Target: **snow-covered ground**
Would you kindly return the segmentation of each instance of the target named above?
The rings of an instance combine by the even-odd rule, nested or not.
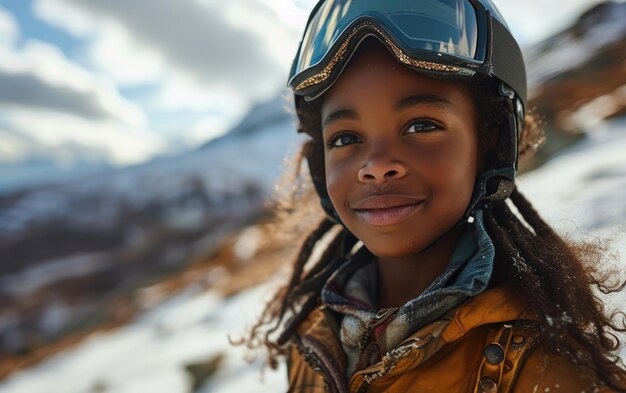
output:
[[[520,189],[528,198],[547,221],[556,228],[558,232],[574,240],[592,240],[608,241],[610,246],[610,256],[614,255],[616,259],[609,258],[608,261],[621,272],[622,279],[626,278],[626,116],[616,120],[597,124],[587,138],[550,161],[538,170],[521,177],[519,181]],[[626,292],[604,298],[607,309],[626,311]],[[622,348],[621,355],[626,361],[626,348]],[[626,335],[622,335],[624,343]]]
[[[54,357],[29,370],[14,375],[0,385],[0,393],[47,393],[52,392],[75,393],[183,393],[190,392],[191,379],[185,370],[184,365],[209,359],[223,352],[228,352],[221,368],[203,388],[200,392],[278,392],[286,390],[285,370],[267,371],[261,381],[260,363],[250,364],[244,361],[245,349],[230,346],[228,339],[229,334],[236,338],[251,321],[251,317],[259,312],[261,300],[268,296],[268,285],[249,290],[224,302],[213,293],[200,293],[190,288],[142,317],[132,324],[112,332],[92,336],[78,347]]]
[[[204,393],[227,392],[280,392],[286,390],[285,370],[266,371],[263,383],[260,379],[260,363],[248,364],[243,360],[244,350],[229,346],[227,335],[242,333],[259,312],[263,298],[269,296],[269,285],[263,285],[224,301],[212,293],[198,293],[192,287],[145,315],[132,324],[113,332],[93,336],[76,348],[51,358],[32,368],[15,374],[0,384],[0,393],[48,393],[52,391],[67,393],[186,393],[190,391],[190,380],[183,365],[209,358],[221,352],[227,353],[223,366],[200,391]],[[563,153],[538,170],[520,178],[521,189],[549,221],[559,230],[577,238],[608,236],[615,240],[614,249],[621,253],[622,265],[626,271],[626,117],[597,127],[589,138]]]
[[[519,179],[520,189],[551,224],[558,230],[574,239],[606,238],[612,241],[614,250],[620,253],[626,270],[626,116],[622,118],[597,124],[592,132],[588,133],[586,139],[560,154],[539,169],[523,176]]]

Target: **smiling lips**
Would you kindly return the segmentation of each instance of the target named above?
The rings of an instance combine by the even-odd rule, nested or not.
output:
[[[397,224],[403,221],[422,205],[423,199],[402,195],[374,195],[361,200],[350,207],[367,223],[374,226],[381,226]]]

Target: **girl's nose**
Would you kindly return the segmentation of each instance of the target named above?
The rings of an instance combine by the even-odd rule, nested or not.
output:
[[[404,177],[407,173],[407,169],[405,165],[399,161],[395,160],[388,156],[380,156],[376,157],[370,157],[363,167],[361,167],[358,173],[358,178],[361,183],[378,183]]]

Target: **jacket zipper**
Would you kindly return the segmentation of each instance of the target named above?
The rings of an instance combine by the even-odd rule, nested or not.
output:
[[[374,381],[384,376],[393,370],[401,359],[409,355],[416,346],[413,342],[408,344],[402,345],[386,353],[382,358],[380,362],[368,369],[376,368],[379,370],[375,371],[367,372],[367,368],[363,373],[363,377],[367,384],[370,384]]]
[[[370,340],[373,330],[379,325],[385,321],[396,312],[399,308],[391,308],[387,309],[378,311],[374,318],[367,323],[366,327],[359,340],[359,350],[362,352],[367,345]]]

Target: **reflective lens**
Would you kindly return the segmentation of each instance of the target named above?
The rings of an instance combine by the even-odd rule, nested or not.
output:
[[[294,65],[291,78],[321,62],[337,40],[352,23],[364,18],[372,18],[388,29],[400,45],[413,51],[425,51],[445,54],[470,61],[482,61],[481,57],[485,52],[478,49],[478,18],[473,5],[467,0],[328,0],[321,5],[309,23],[301,47],[301,51]]]

